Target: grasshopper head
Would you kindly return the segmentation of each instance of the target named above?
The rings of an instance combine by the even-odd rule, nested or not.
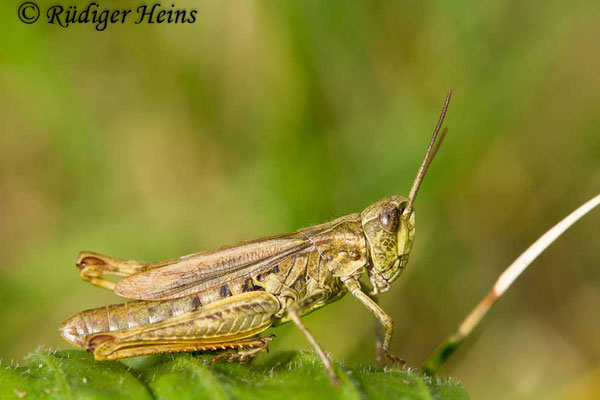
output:
[[[415,227],[414,204],[416,195],[427,171],[445,136],[447,129],[443,130],[437,141],[438,135],[445,116],[451,95],[451,90],[447,96],[443,109],[420,167],[414,181],[408,197],[398,196],[387,197],[371,205],[361,213],[361,220],[369,248],[371,260],[371,265],[368,269],[369,277],[373,286],[374,294],[387,291],[390,283],[398,277],[406,265],[413,243]]]
[[[361,213],[361,220],[369,248],[371,267],[369,271],[369,276],[376,292],[384,292],[389,288],[389,284],[398,277],[406,265],[412,246],[415,228],[415,217],[414,210],[405,210],[409,203],[409,199],[402,196],[392,196],[381,200],[371,205]]]

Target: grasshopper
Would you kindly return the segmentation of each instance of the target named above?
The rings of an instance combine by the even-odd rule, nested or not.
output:
[[[300,318],[350,293],[368,309],[383,327],[383,341],[379,337],[378,360],[384,355],[394,363],[403,363],[390,349],[393,330],[393,319],[376,303],[376,294],[387,291],[405,268],[414,239],[415,227],[414,201],[425,174],[446,134],[445,128],[438,137],[451,96],[449,92],[434,132],[408,197],[396,195],[378,200],[360,213],[350,214],[322,224],[301,229],[294,233],[262,238],[157,263],[122,260],[90,252],[81,252],[76,263],[82,279],[93,285],[109,290],[132,301],[84,311],[70,318],[59,327],[59,332],[69,343],[94,353],[95,360],[109,360],[161,353],[188,351],[219,351],[218,359],[245,361],[266,350],[273,336],[259,337],[260,333],[271,327],[290,321],[295,323],[315,349],[333,382],[337,380],[331,361]],[[366,273],[372,286],[370,293],[362,289],[359,279]],[[109,280],[106,276],[125,277],[117,282]]]

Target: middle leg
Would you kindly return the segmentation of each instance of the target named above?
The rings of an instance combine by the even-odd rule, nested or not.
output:
[[[330,296],[330,292],[326,290],[320,290],[303,299],[301,299],[296,303],[291,305],[287,310],[287,314],[290,320],[292,320],[301,331],[313,347],[317,354],[321,359],[326,370],[331,379],[333,384],[337,386],[339,385],[339,381],[335,372],[331,361],[315,338],[301,320],[301,316],[305,313],[315,308],[318,304],[327,300]]]
[[[339,381],[336,374],[334,370],[331,362],[326,354],[322,348],[308,329],[301,320],[297,312],[293,309],[288,310],[288,314],[293,322],[295,323],[302,332],[313,347],[321,359],[325,368],[329,375],[332,382],[335,386],[339,386]]]

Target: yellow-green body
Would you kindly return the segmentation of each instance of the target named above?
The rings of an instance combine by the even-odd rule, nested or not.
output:
[[[413,203],[422,180],[444,136],[445,130],[436,142],[450,98],[449,92],[437,125],[408,197],[391,196],[372,204],[359,214],[351,214],[326,223],[302,229],[295,233],[264,238],[157,263],[120,260],[89,252],[82,252],[77,262],[83,279],[133,301],[80,312],[58,327],[64,338],[71,343],[94,353],[95,359],[102,360],[178,351],[238,349],[237,353],[224,356],[231,360],[244,360],[267,348],[270,337],[256,337],[259,333],[275,325],[291,320],[300,328],[321,358],[334,384],[337,379],[327,356],[302,322],[301,317],[349,293],[361,302],[385,328],[383,341],[378,340],[378,361],[384,353],[393,362],[403,362],[391,353],[390,347],[393,330],[393,321],[377,304],[372,296],[386,291],[406,266],[414,238],[415,218]],[[367,296],[358,280],[366,272],[372,285],[372,292]],[[123,276],[118,283],[105,279],[105,275]]]
[[[199,253],[159,263],[145,263],[119,260],[89,252],[82,252],[77,264],[82,270],[82,277],[99,286],[108,288],[125,297],[141,299],[81,312],[65,322],[60,329],[64,337],[74,345],[93,351],[97,359],[112,359],[166,351],[177,351],[179,343],[184,350],[208,350],[236,347],[240,340],[252,337],[271,326],[289,321],[288,309],[295,307],[301,316],[340,298],[348,292],[348,281],[357,281],[367,268],[376,266],[386,275],[394,275],[403,268],[406,257],[397,257],[398,233],[388,233],[379,227],[378,216],[384,204],[397,206],[407,200],[397,195],[376,203],[360,214],[351,214],[327,223],[302,229],[295,233],[259,239],[212,251]],[[414,213],[407,223],[400,218],[402,248],[409,251],[414,229]],[[371,278],[378,290],[388,289],[379,273],[372,273]],[[130,276],[116,284],[101,277],[106,274]]]

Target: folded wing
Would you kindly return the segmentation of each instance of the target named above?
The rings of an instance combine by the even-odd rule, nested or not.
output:
[[[232,246],[206,252],[198,253],[159,263],[149,265],[147,270],[125,278],[116,285],[114,292],[119,295],[128,298],[146,300],[159,300],[177,298],[214,287],[218,287],[241,275],[252,276],[268,270],[289,255],[313,250],[314,246],[300,232],[286,235],[276,236],[245,242]]]

